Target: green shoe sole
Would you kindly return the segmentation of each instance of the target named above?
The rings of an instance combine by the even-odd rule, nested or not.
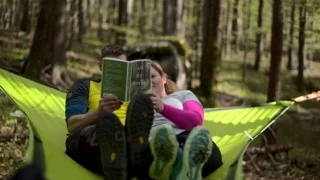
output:
[[[176,160],[177,154],[177,144],[176,137],[171,126],[167,125],[163,125],[165,126],[159,128],[153,133],[150,144],[151,151],[153,155],[154,159],[154,160],[151,165],[149,170],[149,174],[152,179],[159,180],[168,180],[170,179],[173,166]]]
[[[204,165],[207,161],[211,154],[213,145],[211,137],[208,131],[204,128],[200,126],[199,126],[195,128],[194,128],[189,135],[183,149],[182,162],[182,168],[179,175],[178,174],[177,179],[199,180],[203,179],[202,174],[202,169]]]

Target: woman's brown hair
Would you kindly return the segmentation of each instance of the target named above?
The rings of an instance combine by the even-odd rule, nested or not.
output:
[[[175,92],[176,90],[176,84],[171,80],[167,78],[167,75],[163,70],[163,69],[159,63],[154,61],[152,61],[151,66],[152,67],[159,73],[161,77],[164,77],[164,75],[167,79],[167,81],[164,86],[165,88],[165,90],[167,94],[171,94]]]

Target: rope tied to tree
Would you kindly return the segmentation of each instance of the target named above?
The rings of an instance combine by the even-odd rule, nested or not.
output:
[[[298,103],[299,102],[303,102],[308,100],[315,99],[318,101],[320,101],[320,91],[316,92],[315,92],[301,96],[297,97],[292,99],[293,101]]]

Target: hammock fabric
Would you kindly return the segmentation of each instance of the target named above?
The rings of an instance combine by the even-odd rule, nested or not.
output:
[[[67,131],[64,118],[66,93],[45,85],[36,82],[10,72],[0,69],[0,85],[2,89],[19,107],[27,116],[29,120],[30,134],[29,143],[26,158],[26,163],[36,163],[44,170],[46,178],[52,180],[69,179],[67,180],[78,179],[85,180],[102,179],[101,176],[93,173],[79,165],[65,154],[65,142]],[[295,102],[292,101],[280,101],[266,104],[255,107],[212,108],[205,108],[205,122],[204,126],[210,131],[213,139],[217,144],[221,151],[224,165],[211,174],[205,179],[243,179],[242,168],[242,156],[249,143],[261,133],[269,126]]]

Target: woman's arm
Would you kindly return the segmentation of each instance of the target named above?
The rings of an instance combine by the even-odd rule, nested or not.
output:
[[[200,103],[196,101],[190,100],[183,102],[183,110],[174,107],[166,104],[164,104],[164,107],[161,113],[164,117],[176,124],[179,128],[186,129],[186,130],[191,129],[199,125],[202,125],[204,121],[204,114],[203,109]]]

